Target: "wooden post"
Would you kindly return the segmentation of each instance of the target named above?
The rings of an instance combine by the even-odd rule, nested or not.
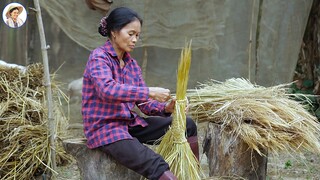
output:
[[[220,125],[212,123],[209,123],[206,133],[204,141],[204,146],[203,148],[204,152],[207,156],[209,167],[209,176],[222,177],[227,177],[242,178],[252,180],[257,179],[262,180],[266,180],[267,167],[267,152],[262,150],[262,151],[266,156],[261,156],[255,151],[249,149],[248,145],[238,138],[232,138],[229,134],[222,130]]]
[[[44,74],[45,80],[44,85],[46,88],[47,105],[48,111],[48,123],[49,139],[51,151],[51,167],[55,172],[56,168],[56,162],[55,141],[55,128],[56,130],[55,123],[56,125],[55,120],[53,117],[53,113],[52,94],[51,85],[49,69],[47,52],[48,46],[47,47],[45,36],[43,24],[39,0],[34,0],[34,4],[36,13],[36,18],[37,20],[40,37],[42,54],[44,70]]]
[[[87,148],[86,143],[86,138],[81,138],[79,139],[74,139],[64,140],[63,143],[64,149],[76,159],[79,170],[80,171],[81,179],[86,180],[114,180],[119,179],[123,180],[142,179],[143,177],[131,170],[117,163],[114,159],[110,157],[105,153],[97,149],[91,149]],[[130,153],[130,150],[127,151]]]

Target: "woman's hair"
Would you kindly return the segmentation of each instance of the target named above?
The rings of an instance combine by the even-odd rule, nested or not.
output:
[[[9,13],[11,14],[14,10],[18,10],[19,12],[19,8],[17,7],[13,7],[15,8],[10,9]]]
[[[123,27],[132,22],[139,19],[141,26],[143,21],[140,16],[134,11],[128,8],[124,7],[118,7],[111,11],[111,13],[107,16],[101,19],[100,25],[98,29],[99,33],[103,36],[111,37],[111,31],[120,31]]]

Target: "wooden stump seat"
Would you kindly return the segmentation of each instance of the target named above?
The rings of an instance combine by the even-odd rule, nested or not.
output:
[[[204,146],[203,148],[204,152],[207,156],[209,167],[209,176],[220,177],[228,177],[237,179],[260,180],[266,180],[267,166],[267,152],[262,150],[262,151],[266,156],[260,156],[256,151],[250,150],[248,146],[245,142],[238,138],[234,138],[222,130],[220,125],[212,123],[209,124],[204,141]]]
[[[63,141],[63,146],[66,152],[72,155],[76,160],[80,173],[81,179],[84,180],[139,180],[142,176],[127,168],[118,163],[113,159],[103,152],[96,149],[89,149],[86,145],[86,138],[80,138],[78,139],[69,139]],[[130,150],[127,151],[130,152]]]

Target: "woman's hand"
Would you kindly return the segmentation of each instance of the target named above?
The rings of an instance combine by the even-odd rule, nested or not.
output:
[[[156,100],[160,102],[165,102],[169,100],[171,98],[170,91],[171,90],[159,87],[149,87],[149,97],[152,99]]]
[[[173,113],[175,108],[176,100],[176,98],[174,98],[169,101],[167,103],[165,107],[165,113]],[[185,107],[185,111],[187,114],[190,106],[187,100],[186,109]]]
[[[174,99],[176,98],[172,99],[166,104],[165,109],[165,113],[173,113],[175,108],[176,99]]]

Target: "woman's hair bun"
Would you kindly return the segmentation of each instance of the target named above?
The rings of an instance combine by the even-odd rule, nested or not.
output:
[[[107,27],[107,17],[103,17],[100,22],[100,24],[98,30],[98,31],[102,36],[106,37],[107,35],[107,30],[108,32]]]

